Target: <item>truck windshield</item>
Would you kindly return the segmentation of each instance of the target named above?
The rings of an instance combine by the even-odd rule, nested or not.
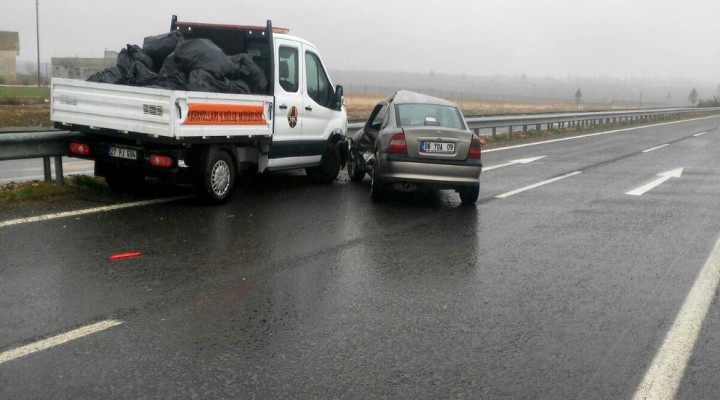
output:
[[[460,112],[456,107],[431,104],[396,104],[398,125],[402,127],[423,126],[436,126],[462,130],[466,129],[465,125]]]

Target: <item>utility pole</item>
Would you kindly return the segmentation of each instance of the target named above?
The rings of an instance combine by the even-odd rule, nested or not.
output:
[[[36,26],[37,48],[37,86],[40,87],[41,85],[41,80],[40,75],[41,77],[40,66],[40,51],[39,28],[39,8],[38,1],[40,0],[36,0]]]

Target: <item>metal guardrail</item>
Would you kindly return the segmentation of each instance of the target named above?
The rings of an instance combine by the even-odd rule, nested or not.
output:
[[[482,130],[489,130],[494,138],[499,128],[507,128],[511,133],[514,127],[521,127],[525,133],[531,127],[536,130],[572,127],[593,126],[663,119],[679,115],[690,116],[697,116],[711,114],[720,114],[720,108],[676,108],[668,109],[631,110],[556,114],[536,114],[471,118],[466,118],[469,128],[480,135]],[[0,161],[9,160],[43,158],[45,181],[51,181],[51,165],[50,158],[54,158],[56,173],[55,181],[59,185],[63,185],[62,157],[68,155],[69,140],[76,135],[72,132],[42,128],[1,128],[0,133]],[[348,129],[355,130],[363,127],[365,122],[348,124]]]
[[[478,134],[483,135],[482,129],[487,131],[484,135],[490,135],[495,138],[499,129],[506,128],[511,134],[515,127],[522,128],[522,132],[527,132],[531,126],[536,131],[558,128],[573,127],[595,126],[642,121],[658,120],[680,115],[699,115],[720,113],[720,108],[675,108],[671,109],[658,109],[611,111],[553,114],[536,114],[466,118],[469,128]],[[348,129],[359,129],[364,126],[364,122],[348,124]]]
[[[46,182],[51,181],[51,158],[54,158],[56,176],[55,180],[56,184],[63,185],[63,178],[62,157],[68,154],[69,139],[73,136],[70,132],[58,130],[49,130],[45,128],[5,128],[0,130],[0,161],[10,160],[43,158],[44,177]]]

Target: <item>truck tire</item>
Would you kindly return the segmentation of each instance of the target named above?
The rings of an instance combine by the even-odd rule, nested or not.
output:
[[[347,166],[347,170],[350,180],[354,182],[360,182],[365,178],[366,172],[360,167],[359,160],[359,155],[355,151],[351,149],[348,155]]]
[[[464,205],[473,205],[477,200],[479,196],[479,183],[474,185],[465,187],[459,189],[458,192],[460,196],[461,202]]]
[[[388,196],[389,189],[386,183],[382,181],[379,177],[379,170],[377,161],[377,157],[372,169],[371,178],[371,200],[374,202],[378,202],[385,201]]]
[[[329,145],[322,156],[320,165],[313,167],[307,168],[306,172],[313,182],[320,184],[328,184],[333,182],[339,174],[341,167],[341,163],[339,151],[337,147],[333,145]]]
[[[203,170],[199,180],[196,185],[197,191],[199,196],[205,203],[212,204],[220,204],[226,202],[230,197],[233,191],[235,182],[235,169],[233,161],[230,155],[225,150],[209,151],[205,164],[202,164]]]

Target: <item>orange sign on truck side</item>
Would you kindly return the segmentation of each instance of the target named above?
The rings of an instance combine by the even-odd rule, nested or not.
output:
[[[188,105],[188,113],[184,123],[186,125],[266,125],[267,123],[264,114],[264,105],[238,105],[216,104],[192,103]]]

